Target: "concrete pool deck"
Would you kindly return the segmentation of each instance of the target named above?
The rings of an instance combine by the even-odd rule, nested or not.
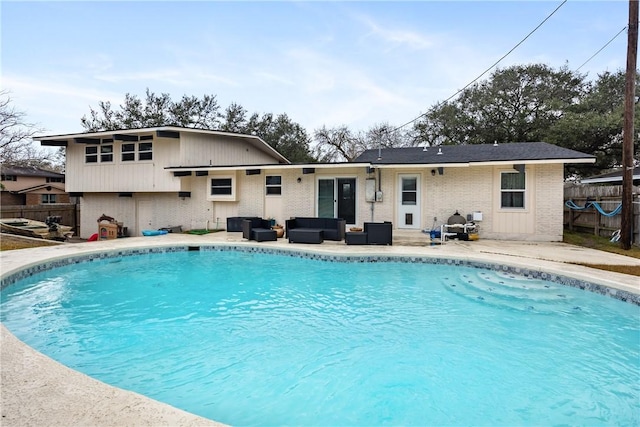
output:
[[[326,242],[320,245],[290,244],[284,238],[274,242],[248,242],[241,237],[241,233],[214,233],[206,235],[168,234],[163,236],[141,237],[0,252],[0,270],[2,277],[47,259],[55,259],[95,252],[113,251],[140,247],[225,244],[253,246],[327,254],[348,255],[385,255],[434,257],[476,261],[544,271],[595,283],[640,295],[640,277],[587,268],[579,263],[640,266],[639,259],[558,243],[519,242],[482,240],[470,242],[451,241],[443,245],[430,246],[428,236],[420,233],[394,232],[394,246],[348,246],[341,242]],[[134,425],[149,426],[169,425],[174,426],[221,425],[131,392],[112,387],[62,365],[27,346],[10,333],[4,326],[0,326],[0,426],[67,426],[71,425],[110,426]]]

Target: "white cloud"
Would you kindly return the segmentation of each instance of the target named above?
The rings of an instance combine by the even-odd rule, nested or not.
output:
[[[398,45],[406,47],[412,50],[422,50],[434,47],[436,44],[434,36],[429,37],[418,32],[405,29],[398,29],[385,26],[376,22],[370,17],[362,15],[355,19],[365,24],[369,31],[367,36],[376,38],[387,44],[398,46]]]
[[[81,131],[80,121],[83,116],[89,114],[89,107],[97,108],[99,101],[109,101],[116,105],[123,99],[122,94],[96,89],[77,81],[68,81],[62,82],[51,79],[39,80],[33,77],[29,78],[3,75],[2,80],[3,87],[9,91],[14,106],[17,110],[22,111],[26,114],[26,121],[45,126],[44,133],[58,134]]]

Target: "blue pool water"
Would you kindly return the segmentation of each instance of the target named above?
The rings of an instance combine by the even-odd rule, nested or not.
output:
[[[271,254],[202,251],[153,254],[99,260],[57,268],[34,275],[2,290],[1,321],[21,340],[66,365],[112,385],[140,393],[208,418],[235,425],[503,425],[640,425],[640,307],[570,287],[487,270],[418,263],[329,262]]]

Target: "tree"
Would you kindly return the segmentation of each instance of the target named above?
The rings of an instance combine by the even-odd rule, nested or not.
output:
[[[118,110],[113,110],[110,102],[99,101],[99,109],[95,110],[90,107],[90,117],[83,116],[80,123],[87,131],[92,132],[103,130],[129,129],[164,126],[174,126],[207,129],[218,129],[220,125],[220,118],[219,107],[215,95],[205,95],[201,98],[184,96],[179,102],[172,101],[170,95],[165,93],[157,95],[147,88],[145,100],[140,100],[137,96],[126,93],[124,102]]]
[[[90,107],[90,115],[82,117],[81,124],[89,132],[104,130],[130,129],[163,126],[172,126],[194,128],[257,135],[288,159],[295,162],[311,162],[315,160],[309,150],[310,139],[302,126],[291,121],[285,113],[275,117],[270,113],[260,116],[257,112],[247,119],[248,111],[235,102],[231,104],[221,113],[215,95],[205,95],[201,98],[185,96],[178,102],[172,101],[170,95],[165,93],[158,95],[147,89],[144,102],[134,95],[126,94],[124,103],[115,111],[109,102],[99,102],[97,111]]]
[[[331,128],[323,127],[314,131],[314,140],[316,143],[316,157],[322,162],[328,162],[351,161],[366,149],[366,145],[362,139],[355,135],[345,126]]]
[[[4,90],[0,92],[0,163],[4,165],[31,166],[49,169],[56,169],[56,163],[55,153],[50,152],[33,144],[32,137],[36,134],[44,131],[35,124],[27,122],[25,113],[14,108],[8,91]]]
[[[246,132],[247,128],[247,118],[246,120],[247,110],[240,105],[235,103],[232,103],[226,108],[222,123],[221,122],[220,130],[228,132],[232,132],[241,133]]]
[[[252,115],[247,124],[246,131],[249,134],[260,135],[265,142],[292,162],[303,163],[315,162],[316,158],[311,155],[309,146],[311,141],[304,128],[299,124],[294,122],[285,114],[281,114],[275,117],[269,113],[264,115],[260,118],[257,114]]]
[[[563,67],[556,71],[545,65],[539,64],[519,65],[497,70],[486,80],[475,84],[466,89],[454,100],[434,105],[422,119],[415,124],[415,130],[429,145],[452,144],[474,144],[498,142],[521,142],[542,140],[547,129],[558,121],[580,98],[585,91],[584,77]]]
[[[554,70],[544,65],[535,64],[526,66],[519,65],[496,71],[485,81],[480,82],[466,89],[454,100],[434,105],[414,127],[417,134],[430,145],[451,144],[474,144],[498,142],[545,141],[596,156],[596,164],[570,165],[566,168],[567,175],[584,176],[593,174],[619,166],[621,157],[624,89],[624,72],[604,72],[593,82],[586,81],[584,76],[568,70],[566,66]],[[636,123],[640,124],[640,118],[636,115]]]
[[[625,78],[624,72],[620,71],[615,73],[607,72],[600,74],[596,80],[588,85],[586,93],[577,104],[564,114],[564,116],[550,127],[546,135],[547,141],[562,146],[595,155],[597,160],[595,164],[568,165],[567,169],[570,175],[585,176],[596,174],[609,169],[615,168],[621,165]],[[635,116],[636,129],[640,128],[640,117]],[[640,90],[636,84],[637,95],[640,95]]]
[[[388,123],[375,124],[367,130],[354,133],[345,125],[333,128],[328,128],[324,126],[314,132],[314,137],[316,156],[320,161],[327,162],[346,161],[350,162],[357,157],[364,151],[368,149],[402,147],[413,146],[420,143],[419,139],[411,132],[400,132]]]

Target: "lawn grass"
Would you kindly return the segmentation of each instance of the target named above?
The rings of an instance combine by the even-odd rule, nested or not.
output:
[[[0,251],[4,251],[22,249],[44,246],[55,246],[60,244],[58,243],[43,239],[27,238],[12,235],[4,233],[1,233],[0,238]]]
[[[593,235],[594,234],[581,233],[565,230],[563,240],[566,243],[574,245],[617,254],[634,258],[640,259],[640,247],[634,245],[628,250],[621,249],[619,242],[612,242],[606,238]],[[582,265],[593,268],[632,275],[640,276],[640,266],[616,265],[599,264],[595,263],[579,263]]]
[[[633,245],[631,249],[627,250],[622,249],[619,242],[612,242],[607,238],[601,237],[591,234],[565,230],[563,241],[566,243],[578,246],[595,249],[608,252],[640,259],[640,247]]]

